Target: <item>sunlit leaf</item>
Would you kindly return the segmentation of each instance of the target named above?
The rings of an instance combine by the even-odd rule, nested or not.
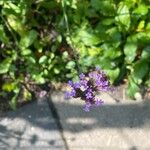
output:
[[[114,80],[118,77],[120,70],[121,69],[117,68],[115,69],[109,70],[111,69],[107,70],[106,71],[106,72],[110,78],[112,82],[113,81],[114,83]]]
[[[150,46],[147,46],[143,49],[141,57],[143,60],[143,58],[147,60],[148,61],[150,61]]]
[[[30,49],[25,49],[27,48],[23,49],[22,48],[21,54],[24,56],[30,55],[32,53]]]
[[[39,63],[41,64],[45,62],[47,60],[47,56],[45,55],[41,57],[40,56]]]
[[[128,42],[125,44],[124,51],[126,57],[125,58],[125,59],[127,63],[131,63],[135,58],[136,55],[137,45],[136,43]]]
[[[9,82],[11,83],[7,83],[3,84],[2,89],[8,92],[9,92],[13,91],[16,85],[14,82]]]
[[[116,15],[115,19],[120,28],[123,29],[128,30],[130,26],[130,15],[129,10],[127,5],[126,5],[122,2],[120,2],[117,12],[117,17]]]
[[[3,74],[8,72],[12,61],[10,58],[6,58],[4,61],[0,62],[0,74]]]
[[[136,93],[140,91],[138,90],[140,90],[138,86],[134,81],[130,75],[129,80],[129,84],[128,85],[127,94],[132,98],[134,98],[135,94]]]
[[[135,9],[133,12],[133,14],[143,16],[141,15],[146,15],[148,12],[148,8],[149,10],[148,5],[141,4],[136,8]]]
[[[29,47],[32,43],[33,45],[33,43],[37,37],[37,32],[35,30],[31,30],[25,34],[21,39],[20,43],[20,47],[25,48]]]
[[[12,29],[16,31],[19,35],[21,35],[25,32],[25,28],[21,21],[21,19],[19,19],[19,18],[15,16],[10,14],[10,15],[7,16],[7,18],[8,22]]]
[[[79,32],[79,37],[80,35],[81,40],[85,45],[90,46],[99,44],[101,41],[101,40],[98,36],[94,34],[90,34],[89,32],[83,30]]]
[[[149,69],[149,65],[147,61],[143,59],[144,60],[140,60],[135,63],[134,67],[134,71],[132,75],[133,75],[134,79],[137,84],[141,84],[142,82],[143,77],[147,74]]]
[[[69,61],[66,66],[67,69],[70,69],[75,67],[75,62],[73,61]]]

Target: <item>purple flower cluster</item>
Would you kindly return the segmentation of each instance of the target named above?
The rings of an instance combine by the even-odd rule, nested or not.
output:
[[[85,101],[85,104],[83,109],[86,111],[89,111],[92,106],[100,106],[104,103],[103,100],[99,99],[96,98],[96,92],[101,91],[106,91],[104,92],[111,90],[111,86],[108,78],[106,74],[101,70],[97,68],[96,69],[95,71],[92,71],[87,74],[85,74],[81,73],[79,76],[79,82],[75,82],[75,83],[71,81],[68,81],[69,86],[71,87],[71,91],[65,93],[65,98],[68,99],[73,97],[74,98],[80,98]]]

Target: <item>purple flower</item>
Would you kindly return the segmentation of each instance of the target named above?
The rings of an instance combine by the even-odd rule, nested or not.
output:
[[[93,94],[90,92],[88,92],[85,94],[87,100],[88,99],[92,99],[93,98]]]
[[[68,84],[72,87],[73,86],[73,82],[70,80],[69,79]]]
[[[101,106],[104,102],[104,101],[100,99],[96,99],[95,104],[97,106]]]
[[[105,73],[98,67],[96,67],[95,71],[92,71],[88,73],[88,75],[81,73],[79,76],[79,82],[75,82],[75,83],[71,81],[68,81],[68,83],[71,87],[72,88],[70,92],[66,92],[65,94],[65,98],[68,99],[72,97],[76,98],[79,97],[86,102],[83,109],[87,112],[91,110],[89,109],[93,106],[100,106],[104,103],[103,100],[95,98],[96,95],[95,95],[97,91],[111,91],[112,88],[111,88],[109,80]]]
[[[96,83],[98,88],[99,91],[109,91],[110,90],[109,81],[107,80],[105,81],[103,81],[99,82],[99,84],[97,84],[98,82]]]
[[[96,74],[93,72],[91,72],[87,75],[91,78],[94,78]]]
[[[95,81],[96,85],[99,86],[101,85],[101,81],[98,77]]]
[[[81,80],[80,79],[80,83],[83,85],[87,85],[88,81],[85,79]]]
[[[87,102],[86,103],[83,108],[84,111],[89,112],[92,105],[90,104],[92,103]]]
[[[88,86],[88,81],[85,79],[80,81],[82,87],[83,85],[84,89],[86,89],[90,86]]]
[[[98,73],[96,72],[90,72],[89,75],[90,78],[93,79],[97,79],[98,77]]]
[[[79,82],[75,82],[77,83],[74,83],[73,87],[76,89],[78,89],[82,86],[81,85]]]
[[[79,76],[80,79],[84,79],[85,78],[85,74],[81,73]]]
[[[75,97],[76,96],[76,92],[73,88],[70,93],[71,98],[72,97]]]
[[[71,97],[71,93],[69,92],[65,92],[65,99],[70,99]]]

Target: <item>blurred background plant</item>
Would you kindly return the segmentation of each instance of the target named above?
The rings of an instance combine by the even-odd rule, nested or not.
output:
[[[17,107],[20,95],[25,102],[33,99],[35,95],[34,86],[38,85],[47,89],[50,88],[49,83],[56,82],[64,83],[69,79],[77,80],[78,74],[78,64],[83,72],[86,72],[90,69],[96,66],[100,66],[110,77],[111,82],[117,85],[125,81],[128,85],[127,93],[132,99],[137,92],[141,92],[141,87],[146,87],[145,89],[150,87],[150,17],[150,2],[147,0],[85,0],[81,2],[80,0],[32,0],[28,1],[24,0],[1,0],[0,3],[0,81],[0,92],[1,102],[4,101],[14,109]]]

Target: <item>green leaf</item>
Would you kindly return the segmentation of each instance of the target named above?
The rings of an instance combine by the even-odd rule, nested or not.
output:
[[[3,5],[4,3],[4,1],[0,1],[0,5]]]
[[[112,19],[108,18],[105,18],[101,21],[102,25],[108,26],[111,25],[115,22],[114,19],[110,18]]]
[[[35,58],[31,56],[29,56],[27,60],[28,63],[31,64],[35,64],[36,62]]]
[[[108,29],[106,32],[109,37],[110,42],[112,42],[113,46],[115,43],[116,47],[120,44],[121,40],[121,34],[116,27],[111,27],[113,28]]]
[[[8,43],[9,40],[5,33],[4,29],[2,25],[0,25],[0,40],[4,43]]]
[[[134,81],[130,75],[128,79],[129,79],[129,84],[127,90],[127,96],[128,94],[131,98],[135,98],[134,97],[137,92],[139,92],[139,90],[140,90],[138,86]]]
[[[21,54],[24,56],[30,55],[32,53],[30,49],[22,49]]]
[[[71,69],[75,67],[75,62],[73,61],[69,61],[66,66],[67,69]]]
[[[12,61],[10,58],[7,58],[1,62],[0,65],[0,74],[3,74],[8,72]]]
[[[146,46],[143,50],[142,53],[141,58],[146,59],[146,60],[150,61],[150,46]]]
[[[108,70],[110,69],[112,60],[111,60],[107,57],[103,57],[105,56],[99,58],[99,62],[98,62],[101,66],[103,69]]]
[[[120,2],[119,5],[117,12],[117,16],[115,18],[116,22],[119,26],[122,30],[123,29],[128,30],[130,26],[130,15],[129,10],[127,5],[126,5],[122,2]]]
[[[35,30],[31,30],[28,32],[21,38],[20,43],[21,44],[19,44],[21,48],[26,48],[33,44],[33,43],[37,38],[37,32]]]
[[[142,19],[138,25],[137,31],[142,31],[142,29],[143,29],[145,25],[145,21],[143,20]]]
[[[125,4],[129,7],[127,8],[133,8],[134,7],[137,2],[138,4],[138,1],[136,0],[125,0]]]
[[[9,92],[13,91],[16,85],[16,83],[12,82],[11,83],[7,83],[3,84],[2,89],[8,92]]]
[[[146,15],[148,12],[148,5],[140,4],[133,12],[133,14],[143,16],[141,15]]]
[[[32,95],[28,90],[24,88],[23,93],[23,98],[26,100],[24,101],[28,101],[32,100]]]
[[[94,60],[94,58],[90,56],[86,57],[84,57],[82,61],[82,64],[85,66],[91,66]]]
[[[142,82],[143,77],[148,73],[149,69],[149,65],[147,61],[145,60],[140,60],[136,62],[134,66],[134,71],[132,75],[134,77],[134,81],[138,84],[141,84]]]
[[[101,41],[101,40],[97,35],[89,33],[89,32],[82,30],[78,33],[80,34],[78,35],[81,39],[81,40],[85,45],[90,46],[99,44]]]
[[[57,68],[54,68],[54,72],[55,74],[59,74],[60,72],[61,71]]]
[[[16,13],[21,13],[21,11],[19,7],[11,2],[7,3],[5,3],[3,8],[6,8],[11,9]]]
[[[115,49],[111,48],[113,49],[109,49],[105,51],[104,56],[105,57],[107,57],[113,60],[118,57],[121,56],[121,51],[114,48]]]
[[[105,43],[100,47],[102,48],[104,52],[103,57],[104,55],[104,60],[102,61],[106,61],[105,58],[109,58],[113,60],[114,59],[120,56],[121,54],[121,52],[119,48],[114,48],[116,47],[109,43]]]
[[[22,24],[21,19],[13,15],[8,15],[7,18],[7,20],[12,29],[16,31],[21,37],[23,33],[24,33],[25,29],[24,25]]]
[[[114,15],[115,9],[115,4],[111,1],[113,0],[91,0],[91,4],[93,8],[97,11],[101,11],[99,12],[102,13],[104,15],[106,15],[110,16]]]
[[[44,63],[47,59],[47,56],[45,55],[44,54],[41,58],[40,56],[39,63],[40,64]]]
[[[150,30],[150,22],[148,22],[145,29],[148,30]]]
[[[45,78],[41,76],[43,75],[39,74],[35,74],[34,73],[33,78],[36,82],[36,83],[40,84],[44,84],[45,82]]]
[[[125,44],[124,51],[126,57],[125,58],[125,59],[127,63],[131,63],[135,58],[136,55],[137,45],[136,43],[128,42]]]
[[[17,106],[17,102],[18,94],[15,94],[12,98],[10,102],[9,103],[10,107],[14,110],[15,110]]]
[[[149,30],[147,31],[139,32],[135,34],[130,35],[127,40],[129,43],[136,43],[146,45],[144,44],[149,44],[150,42],[150,31]]]
[[[106,72],[110,78],[112,82],[115,81],[115,80],[118,76],[120,72],[120,69],[118,68],[111,70],[110,69],[106,70]]]
[[[68,58],[68,56],[69,56],[67,51],[64,51],[62,55],[62,59],[64,59],[64,60]]]
[[[17,100],[20,90],[20,88],[16,87],[14,90],[15,95],[14,95],[9,103],[12,109],[15,110],[17,106]]]

